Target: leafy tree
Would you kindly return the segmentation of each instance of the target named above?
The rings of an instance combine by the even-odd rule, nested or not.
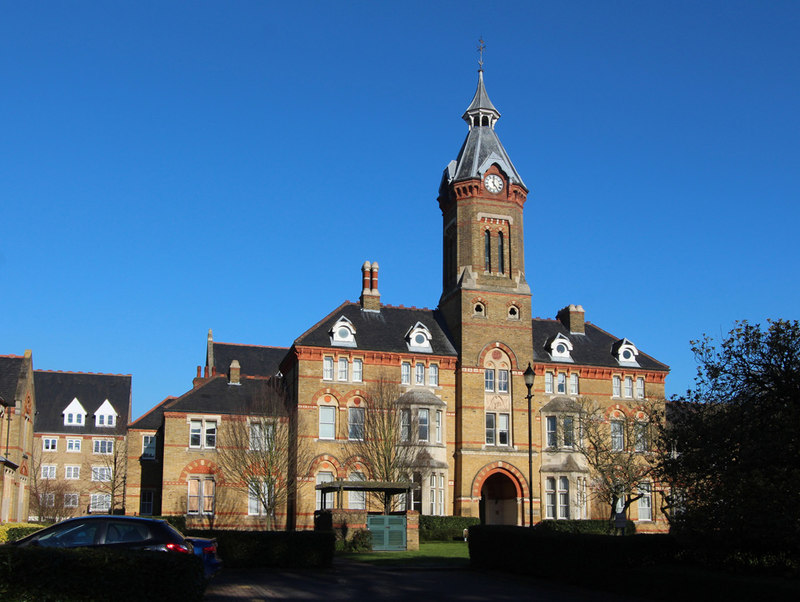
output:
[[[800,540],[800,381],[800,324],[796,321],[768,321],[767,328],[741,321],[718,344],[707,335],[691,344],[699,365],[695,386],[686,396],[671,403],[663,431],[664,451],[659,466],[660,476],[672,486],[667,509],[672,524],[677,531],[705,536],[717,535],[734,544],[797,547]]]

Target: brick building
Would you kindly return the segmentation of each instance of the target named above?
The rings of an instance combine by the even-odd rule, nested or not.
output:
[[[280,380],[288,393],[286,412],[276,410],[274,418],[289,423],[293,440],[285,452],[295,455],[294,475],[283,484],[290,493],[275,517],[277,524],[308,529],[324,498],[315,485],[336,480],[352,482],[371,478],[369,465],[357,452],[364,422],[365,400],[377,381],[388,378],[398,389],[397,403],[407,412],[408,435],[422,448],[406,476],[416,486],[406,505],[424,514],[479,516],[487,523],[527,524],[531,499],[533,519],[607,517],[607,509],[592,497],[595,477],[573,443],[571,427],[579,398],[590,397],[603,407],[608,423],[637,412],[636,403],[663,396],[668,367],[647,355],[628,339],[609,334],[586,320],[582,306],[567,305],[551,320],[535,318],[525,268],[523,210],[529,192],[494,130],[500,115],[488,97],[480,70],[477,91],[462,118],[468,123],[468,134],[456,159],[447,165],[439,187],[438,202],[442,217],[442,292],[436,310],[382,304],[378,286],[379,264],[367,262],[360,269],[360,302],[340,304],[286,348],[217,343],[209,333],[204,370],[199,369],[191,392],[164,402],[130,427],[135,439],[155,436],[154,459],[162,469],[160,489],[141,472],[141,499],[136,503],[136,489],[129,487],[128,509],[184,515],[218,525],[257,524],[258,508],[247,488],[222,470],[220,442],[227,427],[248,418],[246,402],[260,382]],[[645,530],[662,530],[667,525],[657,509],[658,483],[642,483],[640,503],[632,505],[628,514]],[[359,510],[369,505],[362,494],[351,491],[340,501],[344,507]],[[529,416],[523,373],[530,364],[534,372],[532,410]],[[532,480],[527,479],[529,444],[532,450]],[[624,449],[640,444],[627,441]]]

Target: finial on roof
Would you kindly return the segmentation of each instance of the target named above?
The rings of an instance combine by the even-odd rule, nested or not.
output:
[[[483,54],[486,47],[484,40],[481,37],[477,48],[479,53],[479,71],[483,71]]]

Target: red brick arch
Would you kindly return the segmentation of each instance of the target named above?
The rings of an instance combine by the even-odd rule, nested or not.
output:
[[[498,341],[486,345],[479,354],[477,364],[479,366],[483,366],[487,354],[496,349],[499,349],[505,352],[508,356],[512,365],[512,370],[520,370],[515,352],[510,347],[503,343]]]
[[[336,476],[343,479],[346,475],[346,472],[340,461],[335,457],[329,454],[321,454],[313,459],[310,464],[308,475],[309,477],[313,477],[317,472],[322,463],[327,462],[334,466],[336,472]]]
[[[213,475],[221,477],[222,473],[218,465],[211,460],[203,459],[197,459],[186,465],[182,470],[180,476],[180,482],[186,482],[188,475],[207,474]]]
[[[315,404],[319,404],[320,402],[324,400],[325,396],[330,396],[332,402],[334,402],[338,405],[341,398],[341,393],[335,389],[329,387],[325,387],[316,391],[312,396]]]
[[[351,471],[358,470],[359,472],[363,472],[367,475],[372,474],[368,467],[368,463],[366,462],[364,458],[358,455],[353,455],[346,459],[344,463],[344,469],[346,473]]]
[[[476,475],[473,480],[471,494],[473,498],[480,498],[482,487],[487,478],[495,474],[502,474],[510,478],[516,489],[517,498],[524,498],[529,499],[530,495],[528,485],[526,479],[521,471],[514,466],[506,462],[500,461],[485,465]]]

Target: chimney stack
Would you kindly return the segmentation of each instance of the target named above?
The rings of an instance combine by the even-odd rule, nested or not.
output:
[[[585,334],[585,313],[583,307],[579,305],[570,304],[570,305],[560,310],[557,315],[557,319],[573,334]]]
[[[240,385],[240,375],[241,371],[239,361],[235,359],[230,363],[229,378],[229,384],[236,385]]]
[[[380,311],[380,294],[378,288],[378,274],[379,266],[377,262],[372,262],[366,261],[361,268],[362,272],[362,292],[360,302],[363,310],[374,311]]]

